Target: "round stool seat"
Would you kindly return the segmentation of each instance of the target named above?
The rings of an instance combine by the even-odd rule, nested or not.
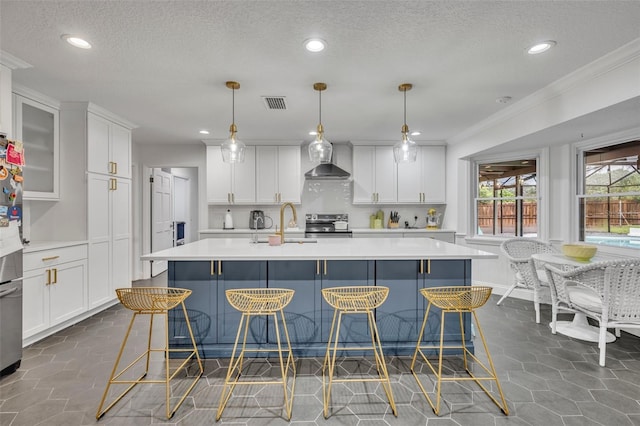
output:
[[[492,288],[484,286],[453,286],[451,287],[442,287],[426,288],[420,289],[421,294],[431,303],[435,306],[443,310],[460,311],[468,311],[476,309],[484,305],[491,295]]]
[[[386,300],[389,291],[388,287],[376,286],[347,286],[345,287],[337,287],[322,289],[322,294],[327,303],[336,309],[350,311],[355,311],[367,309],[374,309],[380,306]]]
[[[167,311],[173,309],[186,299],[192,292],[190,289],[175,288],[153,287],[139,287],[135,288],[122,288],[116,289],[116,294],[123,306],[134,311],[149,313]]]
[[[244,313],[254,313],[252,314],[273,312],[281,310],[291,302],[295,291],[290,289],[270,288],[249,288],[247,289],[234,289],[226,290],[226,297],[232,307]]]

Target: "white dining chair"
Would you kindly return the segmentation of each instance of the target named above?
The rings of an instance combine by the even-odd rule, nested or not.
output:
[[[550,285],[552,297],[552,331],[555,335],[558,309],[567,309],[583,313],[599,322],[599,365],[605,367],[607,328],[615,328],[616,336],[620,337],[620,328],[640,328],[640,259],[630,259],[599,262],[569,270],[562,270],[550,264],[544,265]]]
[[[551,299],[546,274],[543,266],[537,264],[531,257],[533,254],[542,253],[557,253],[558,251],[549,243],[533,238],[528,238],[520,237],[506,240],[501,244],[501,249],[502,253],[508,260],[511,268],[514,272],[514,282],[497,303],[499,306],[517,287],[533,290],[533,298],[536,323],[540,323],[540,303],[551,304]]]

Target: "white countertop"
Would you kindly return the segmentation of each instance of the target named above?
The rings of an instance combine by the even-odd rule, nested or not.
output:
[[[248,238],[208,238],[142,256],[140,260],[307,260],[393,260],[442,259],[485,259],[498,258],[495,254],[431,239],[399,238],[378,238],[374,241],[370,239],[347,238],[319,239],[312,243],[287,243],[280,246],[270,246],[265,243],[251,243]]]
[[[258,229],[258,230],[246,228],[222,229],[205,229],[197,231],[201,234],[207,234],[211,233],[220,234],[245,234],[249,233],[268,234],[275,234],[275,228],[274,227],[267,229]],[[284,233],[304,233],[306,229],[296,228],[287,228]]]
[[[455,230],[447,229],[408,228],[384,228],[380,229],[364,228],[348,228],[354,233],[374,233],[379,234],[403,232],[404,233],[455,233]],[[275,233],[275,228],[254,230],[255,229],[243,228],[235,228],[230,230],[218,229],[207,229],[199,230],[199,234],[206,234],[210,233],[221,234],[244,234],[248,233],[269,234]],[[306,229],[298,228],[287,228],[284,233],[304,233]]]
[[[27,245],[24,246],[23,252],[26,253],[35,252],[45,250],[53,249],[57,249],[79,245],[86,244],[89,242],[85,240],[79,241],[32,241]]]
[[[438,229],[416,228],[404,228],[400,227],[398,228],[384,228],[380,229],[364,228],[353,228],[350,230],[354,233],[378,233],[382,234],[387,233],[396,233],[400,232],[405,233],[455,233],[455,230],[445,229]]]

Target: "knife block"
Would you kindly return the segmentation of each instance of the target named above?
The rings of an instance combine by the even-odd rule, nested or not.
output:
[[[397,222],[391,222],[390,218],[388,221],[387,227],[390,228],[399,228],[399,223]]]

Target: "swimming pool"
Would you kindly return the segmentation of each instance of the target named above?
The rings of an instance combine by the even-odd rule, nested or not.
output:
[[[585,236],[585,242],[593,244],[614,246],[640,249],[640,237],[627,236],[623,235],[617,236],[589,235]]]

